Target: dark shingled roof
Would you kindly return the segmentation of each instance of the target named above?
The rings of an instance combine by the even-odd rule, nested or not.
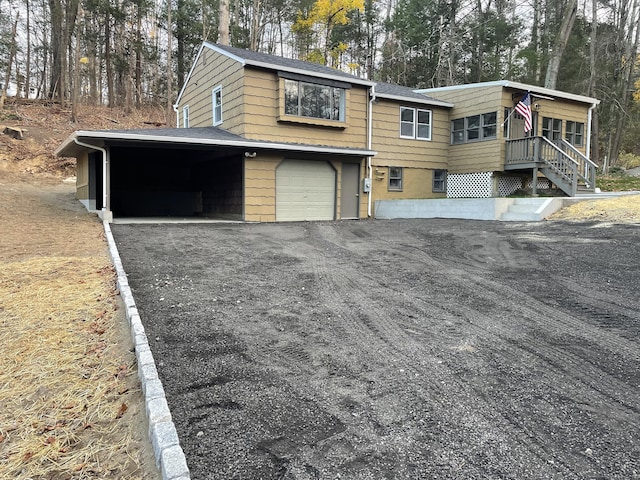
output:
[[[376,155],[374,151],[364,148],[343,147],[335,146],[248,139],[229,132],[221,128],[211,126],[210,127],[172,128],[118,130],[75,131],[56,151],[55,155],[74,156],[83,149],[102,145],[102,142],[127,142],[142,143],[147,142],[159,144],[173,143],[198,148],[205,146],[227,148],[248,148],[292,151],[346,155],[367,156]],[[90,145],[81,145],[86,142],[90,142]],[[81,144],[75,143],[76,138]]]
[[[315,63],[282,57],[209,42],[204,42],[205,46],[214,50],[234,56],[249,65],[262,66],[276,70],[295,71],[317,77],[330,77],[342,79],[351,83],[356,83],[366,85],[375,85],[376,93],[382,98],[386,97],[404,101],[412,101],[425,104],[452,107],[450,103],[441,101],[423,94],[417,93],[411,88],[380,82],[375,82],[363,79],[339,70]]]
[[[346,81],[368,85],[374,82],[360,78],[337,69],[325,66],[320,64],[282,57],[274,55],[247,50],[229,46],[205,42],[205,45],[215,50],[221,50],[244,60],[249,64],[263,64],[271,66],[275,69],[294,70],[304,71],[313,76],[330,76],[343,78]]]
[[[183,138],[202,139],[224,141],[230,141],[247,142],[246,138],[232,133],[217,127],[209,126],[211,127],[170,128],[144,129],[110,130],[100,130],[95,132],[106,132],[120,134],[126,134],[144,137],[145,136],[154,136],[172,138]]]
[[[378,82],[375,86],[376,94],[382,97],[388,96],[396,98],[400,97],[408,100],[413,99],[418,102],[423,103],[447,104],[447,103],[424,94],[418,93],[411,88],[392,84],[382,82]],[[452,106],[454,105],[450,104],[448,105]]]

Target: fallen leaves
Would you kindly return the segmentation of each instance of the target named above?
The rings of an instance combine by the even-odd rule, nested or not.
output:
[[[117,419],[121,418],[128,409],[128,406],[123,402],[119,408],[117,413],[116,416]]]

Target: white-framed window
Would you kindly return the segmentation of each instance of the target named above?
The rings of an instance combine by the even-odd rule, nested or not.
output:
[[[222,86],[219,86],[212,90],[212,109],[213,125],[216,126],[222,124]]]
[[[389,167],[388,172],[388,191],[402,191],[403,187],[403,167]]]
[[[489,140],[497,138],[497,112],[489,112],[487,113],[479,114],[452,120],[451,125],[451,144],[457,144],[467,143],[485,140]]]
[[[408,107],[400,107],[400,138],[406,138],[427,140],[431,140],[431,135],[432,113],[430,110],[412,108]]]
[[[558,140],[562,137],[561,133],[562,129],[562,120],[548,117],[543,117],[542,126],[542,135],[550,140]]]
[[[346,117],[345,112],[346,108],[345,101],[345,89],[339,87],[310,83],[299,80],[284,79],[285,91],[285,114],[289,115],[339,121],[344,122]]]
[[[187,105],[186,104],[183,108],[183,128],[189,128],[189,106]]]
[[[571,121],[566,121],[566,128],[565,139],[570,143],[575,146],[584,146],[584,123]]]
[[[433,181],[432,192],[446,192],[446,186],[447,170],[440,169],[436,169],[433,173]]]

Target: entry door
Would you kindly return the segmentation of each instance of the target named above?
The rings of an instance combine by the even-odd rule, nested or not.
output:
[[[360,164],[343,163],[342,168],[341,210],[341,219],[355,219],[359,218],[359,194],[360,172]]]
[[[538,116],[537,112],[532,112],[532,125],[533,129],[527,133],[524,132],[525,122],[524,118],[519,113],[514,112],[509,120],[511,128],[510,139],[516,139],[528,137],[537,135],[537,124]]]

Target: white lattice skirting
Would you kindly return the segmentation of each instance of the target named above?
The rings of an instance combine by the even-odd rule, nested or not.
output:
[[[479,173],[461,174],[449,174],[447,177],[447,198],[485,198],[494,197],[493,186],[493,172],[477,172]]]
[[[522,177],[516,176],[512,176],[496,175],[492,172],[479,172],[467,174],[449,174],[447,178],[447,198],[479,198],[506,197],[523,188]],[[551,183],[547,178],[538,178],[537,185],[537,190],[550,189]],[[526,183],[525,188],[532,188],[532,181],[530,178]]]

